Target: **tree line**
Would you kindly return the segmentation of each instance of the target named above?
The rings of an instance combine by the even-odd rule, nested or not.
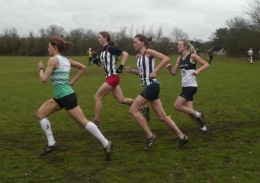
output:
[[[0,56],[7,55],[11,56],[15,55],[28,56],[42,56],[47,55],[47,46],[49,38],[54,35],[60,36],[74,44],[73,51],[69,54],[74,55],[86,55],[89,48],[101,48],[97,41],[98,32],[96,32],[90,29],[86,30],[80,28],[74,29],[67,33],[63,27],[55,25],[51,25],[46,28],[39,29],[38,33],[30,32],[28,36],[21,37],[16,29],[7,29],[2,33],[0,35]],[[214,45],[216,51],[220,50],[223,48],[229,56],[244,56],[251,46],[256,54],[254,55],[259,57],[260,44],[259,46],[260,38],[260,0],[251,0],[247,5],[244,11],[245,16],[235,17],[227,20],[226,26],[215,30],[209,40],[205,42],[199,39],[197,40],[190,40],[192,44],[202,52],[206,53],[209,48]],[[189,35],[182,30],[177,28],[173,28],[169,36],[164,35],[162,27],[147,27],[144,25],[137,28],[124,26],[117,32],[111,32],[112,37],[118,46],[132,54],[135,54],[132,44],[133,36],[137,33],[142,33],[149,37],[152,37],[154,48],[160,52],[168,55],[169,54],[176,53],[176,45],[179,39],[189,39]]]
[[[260,0],[253,0],[247,4],[247,5],[244,9],[244,14],[241,16],[237,16],[227,20],[227,27],[217,29],[213,34],[211,42],[218,48],[224,48],[227,52],[229,56],[244,56],[249,48],[253,47],[254,53],[256,58],[260,58],[260,4]]]
[[[92,30],[85,30],[81,28],[76,29],[66,32],[64,28],[60,26],[55,25],[51,25],[46,28],[40,29],[37,35],[33,32],[29,32],[29,36],[25,37],[20,37],[17,30],[15,28],[11,29],[6,29],[3,34],[0,35],[0,55],[11,55],[42,56],[47,54],[47,46],[49,38],[54,35],[61,36],[66,40],[72,42],[74,45],[71,55],[86,55],[89,48],[100,48],[97,39],[99,33]],[[176,51],[176,45],[177,41],[183,38],[188,38],[188,35],[181,30],[176,28],[172,30],[171,37],[164,36],[162,28],[160,26],[156,31],[151,27],[147,29],[144,25],[142,28],[134,31],[134,27],[130,27],[122,26],[118,32],[110,32],[113,39],[117,45],[131,54],[135,54],[135,51],[133,49],[133,40],[134,34],[140,33],[144,34],[149,37],[152,37],[153,41],[152,42],[155,49],[166,54],[170,54]],[[201,47],[203,46],[202,41],[198,40],[196,44]]]

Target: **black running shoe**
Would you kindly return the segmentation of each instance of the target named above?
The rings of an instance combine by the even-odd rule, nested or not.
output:
[[[201,128],[205,126],[205,117],[203,112],[198,112],[201,113],[201,116],[198,118],[197,119],[199,123]]]
[[[144,149],[147,150],[151,147],[154,142],[154,141],[156,137],[157,136],[153,133],[152,137],[151,138],[147,138],[146,141]]]
[[[56,142],[53,146],[48,146],[47,144],[44,150],[40,155],[43,156],[47,155],[54,151],[54,150],[58,149],[58,146]]]
[[[179,149],[183,149],[186,143],[188,143],[188,139],[189,141],[188,136],[184,136],[184,138],[179,140]]]
[[[112,156],[113,143],[110,141],[108,141],[108,146],[104,148],[105,156],[105,160],[110,160],[111,154]]]
[[[93,120],[93,122],[99,129],[100,125],[100,122],[98,121]]]

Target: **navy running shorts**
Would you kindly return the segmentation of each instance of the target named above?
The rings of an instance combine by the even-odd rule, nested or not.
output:
[[[158,82],[154,82],[149,85],[147,87],[140,95],[150,102],[155,100],[159,99],[160,88],[160,84]]]
[[[193,101],[193,97],[197,91],[197,87],[183,87],[182,90],[181,94],[179,95],[184,98],[188,101]]]

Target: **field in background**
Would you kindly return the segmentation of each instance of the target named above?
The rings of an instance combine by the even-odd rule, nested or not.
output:
[[[161,83],[161,92],[160,97],[166,112],[172,117],[182,131],[191,138],[184,150],[178,150],[178,138],[169,131],[165,125],[158,120],[152,111],[150,127],[157,135],[157,140],[149,151],[143,151],[145,136],[142,130],[129,114],[129,107],[118,104],[111,94],[104,98],[104,108],[102,118],[101,130],[106,137],[114,142],[114,151],[111,161],[105,161],[101,144],[87,132],[66,115],[66,111],[61,111],[49,117],[55,137],[61,148],[46,157],[39,157],[46,143],[46,139],[35,116],[36,111],[44,101],[53,97],[51,84],[42,84],[38,76],[37,66],[38,60],[43,59],[46,65],[47,57],[0,57],[0,73],[1,77],[0,88],[0,158],[0,182],[6,183],[21,182],[70,182],[75,183],[79,182],[108,183],[123,182],[176,183],[221,183],[225,182],[238,183],[257,183],[260,179],[260,148],[259,144],[260,136],[260,79],[259,75],[260,63],[249,64],[242,60],[228,59],[220,56],[215,58],[209,69],[198,76],[199,90],[195,97],[195,108],[205,112],[207,124],[210,131],[206,134],[197,133],[197,126],[184,114],[173,109],[173,103],[181,90],[180,75],[172,77],[165,68],[159,72],[157,77]],[[95,66],[88,66],[87,72],[76,84],[74,88],[78,96],[79,103],[88,119],[92,120],[94,116],[94,101],[93,97],[96,91],[104,81],[103,68]],[[124,72],[121,76],[121,86],[126,97],[136,97],[142,90],[137,76]],[[85,64],[89,63],[87,57],[71,57]],[[134,57],[130,57],[127,64],[134,66],[135,62]],[[171,63],[175,63],[176,56],[173,56]]]

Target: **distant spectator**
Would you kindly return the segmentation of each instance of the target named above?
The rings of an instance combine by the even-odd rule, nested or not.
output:
[[[224,55],[225,51],[223,47],[220,51],[221,51],[221,55]]]
[[[89,61],[89,65],[91,65],[92,57],[93,59],[92,54],[92,50],[93,49],[89,48],[88,53]]]
[[[196,48],[196,54],[199,55],[200,55],[200,51],[199,48]]]
[[[225,53],[224,48],[223,48],[218,51],[218,55],[224,55],[224,51]]]
[[[213,60],[214,52],[214,47],[213,45],[209,51],[208,50],[209,59],[209,63],[210,65]]]
[[[92,62],[93,64],[97,64],[97,53],[96,49],[93,49],[92,52]]]
[[[254,49],[250,48],[247,53],[248,57],[248,63],[249,61],[251,65],[253,62],[253,53],[254,55],[253,50]]]

